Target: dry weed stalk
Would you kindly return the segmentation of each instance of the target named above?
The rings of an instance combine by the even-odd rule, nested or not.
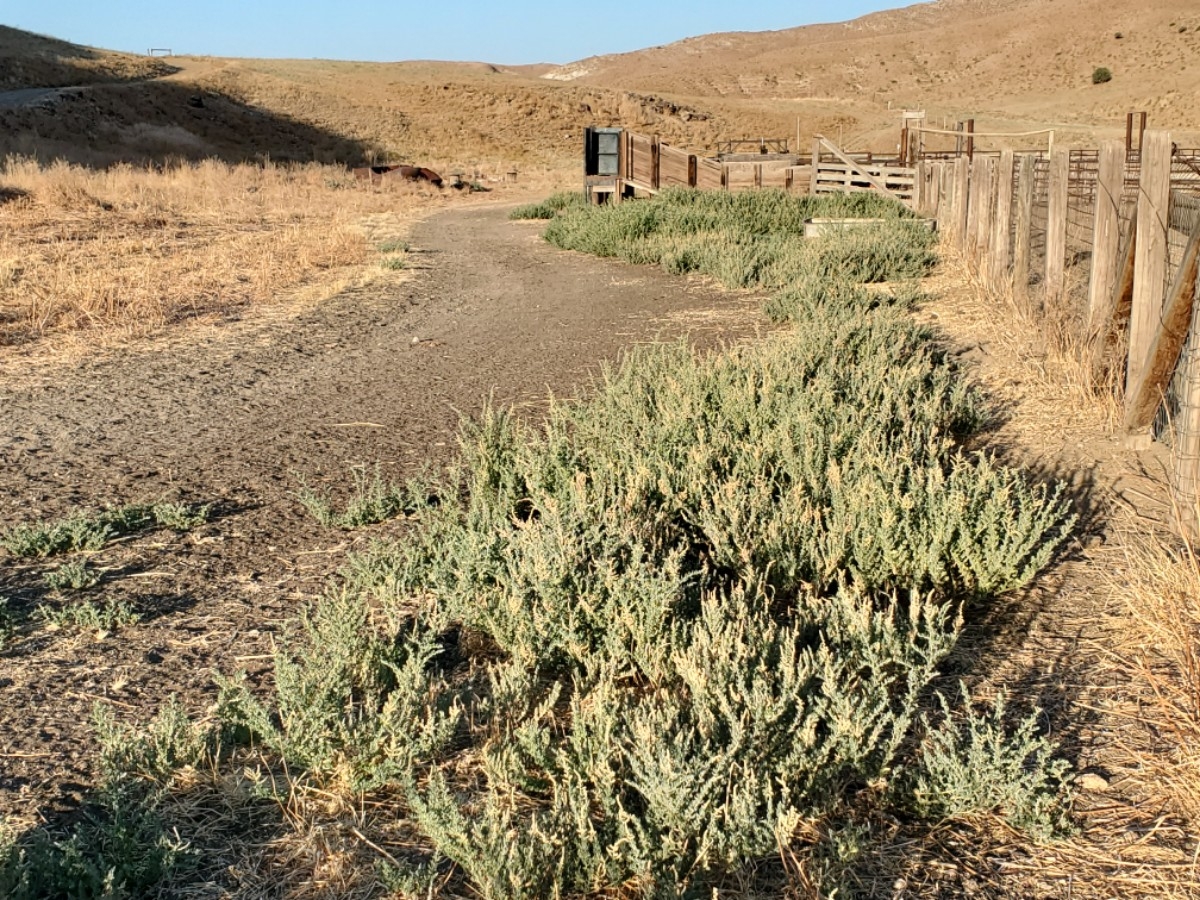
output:
[[[213,161],[154,169],[119,166],[104,171],[11,157],[0,166],[0,180],[11,200],[0,207],[0,344],[24,342],[54,331],[104,327],[139,335],[195,316],[224,315],[246,305],[269,301],[292,288],[327,280],[335,290],[337,277],[369,257],[371,247],[357,220],[369,213],[398,213],[401,219],[453,198],[424,187],[396,184],[366,187],[336,167],[231,165]]]

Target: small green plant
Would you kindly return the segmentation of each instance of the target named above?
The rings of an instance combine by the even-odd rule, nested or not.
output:
[[[99,602],[89,600],[69,603],[61,607],[40,606],[38,610],[39,614],[47,626],[56,629],[71,627],[102,633],[109,633],[123,627],[131,626],[140,621],[140,616],[128,601],[110,599]]]
[[[8,829],[0,829],[0,895],[8,900],[48,900],[52,898],[79,898],[83,900],[113,900],[156,895],[155,888],[167,878],[188,871],[199,857],[165,820],[160,806],[172,774],[181,767],[199,763],[214,746],[212,733],[190,722],[173,697],[143,730],[118,724],[109,708],[98,704],[93,713],[100,746],[100,788],[86,803],[81,817],[70,825],[45,825],[19,835]]]
[[[50,589],[61,592],[69,590],[80,591],[93,587],[100,582],[100,574],[90,567],[86,560],[75,560],[65,563],[45,573],[44,582]]]
[[[1109,82],[1113,79],[1113,74],[1109,68],[1105,67],[1097,67],[1092,74],[1092,84],[1101,84]]]
[[[563,211],[578,207],[585,207],[584,196],[579,192],[559,192],[538,203],[523,205],[512,210],[508,217],[513,220],[542,220],[551,219]]]
[[[99,512],[81,511],[61,519],[47,522],[17,525],[0,534],[0,544],[11,554],[22,557],[43,557],[78,551],[96,551],[117,538],[158,526],[164,526],[182,530],[196,526],[207,519],[209,506],[189,507],[184,504],[161,501],[154,504],[131,504],[108,508]]]
[[[105,786],[90,801],[81,819],[73,827],[40,827],[17,837],[9,836],[7,846],[0,845],[0,895],[9,900],[46,900],[50,898],[82,898],[100,900],[153,896],[153,888],[169,874],[182,868],[191,858],[187,845],[168,830],[155,806],[154,799],[135,785],[119,783]]]
[[[110,706],[97,703],[93,710],[93,721],[100,747],[100,771],[105,781],[110,783],[133,777],[164,785],[173,774],[182,767],[198,765],[216,747],[216,736],[214,732],[191,721],[176,697],[172,695],[145,727],[135,728],[118,723]]]
[[[403,485],[386,481],[377,465],[371,473],[364,467],[355,467],[352,471],[354,485],[352,493],[343,511],[336,511],[330,497],[310,489],[302,477],[296,496],[303,507],[324,527],[348,530],[380,523],[412,512],[422,504],[422,498],[428,494],[417,481]]]
[[[938,694],[943,716],[939,727],[928,730],[919,761],[919,772],[911,793],[917,813],[928,818],[949,819],[993,812],[1037,840],[1047,841],[1068,831],[1066,813],[1068,761],[1054,758],[1055,744],[1037,733],[1038,710],[1010,729],[1006,723],[1006,695],[1001,691],[990,709],[976,713],[964,684],[961,689],[965,713],[958,719],[944,695]]]
[[[151,512],[156,524],[177,531],[188,531],[207,522],[211,512],[211,504],[199,505],[192,505],[180,502],[159,501],[151,506]]]
[[[383,242],[378,248],[381,253],[406,253],[410,251],[411,247],[408,241],[397,239],[394,239]]]
[[[404,257],[396,256],[384,258],[381,262],[381,266],[385,269],[393,271],[400,270],[407,268],[407,261]]]

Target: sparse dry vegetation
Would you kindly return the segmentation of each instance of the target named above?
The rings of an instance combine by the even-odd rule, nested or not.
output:
[[[122,166],[98,172],[61,163],[47,165],[10,157],[0,169],[0,181],[17,197],[0,208],[0,343],[17,343],[64,331],[99,328],[140,335],[188,319],[230,316],[249,305],[269,302],[305,285],[330,293],[360,276],[354,267],[372,257],[372,246],[359,222],[365,215],[389,213],[399,226],[420,209],[452,200],[430,188],[392,182],[380,187],[355,182],[344,169],[322,166],[231,165],[217,162],[171,164],[160,170]]]

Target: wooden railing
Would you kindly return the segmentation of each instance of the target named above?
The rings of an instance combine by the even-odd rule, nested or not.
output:
[[[815,152],[818,165],[815,171],[810,158],[794,157],[761,161],[720,161],[703,157],[668,145],[656,137],[625,131],[621,133],[620,154],[615,190],[617,198],[634,192],[653,193],[668,187],[679,186],[708,190],[740,191],[761,188],[777,188],[791,191],[826,193],[838,191],[879,190],[904,202],[911,201],[914,190],[915,170],[874,161],[869,153],[847,153],[823,138],[818,138]]]

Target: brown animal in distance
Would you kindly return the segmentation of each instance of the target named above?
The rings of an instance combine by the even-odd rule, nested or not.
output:
[[[378,182],[386,178],[400,178],[410,181],[419,181],[423,180],[439,188],[443,187],[443,180],[439,174],[428,168],[409,165],[377,165],[373,166],[354,167],[351,172],[357,179]]]

